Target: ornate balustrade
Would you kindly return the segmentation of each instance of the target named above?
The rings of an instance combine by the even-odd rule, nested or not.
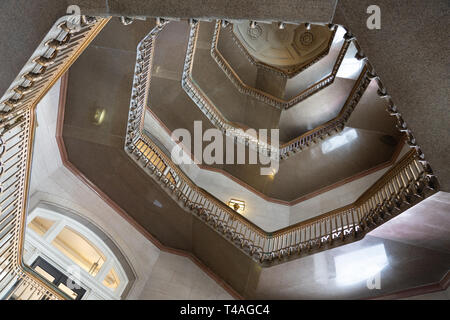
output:
[[[192,212],[200,217],[220,234],[228,239],[254,259],[264,263],[283,259],[295,254],[308,254],[317,249],[329,248],[361,237],[370,229],[386,221],[421,199],[438,190],[438,183],[415,140],[394,104],[390,103],[387,111],[398,119],[399,130],[404,131],[412,148],[408,154],[369,189],[353,204],[272,233],[266,232],[197,186],[146,136],[142,134],[145,108],[150,81],[152,42],[165,23],[158,26],[139,44],[134,78],[125,148],[135,160],[152,173],[153,177]],[[34,127],[34,112],[38,103],[51,87],[70,66],[104,26],[109,19],[82,17],[79,27],[71,28],[73,16],[64,16],[56,22],[0,101],[0,291],[7,299],[63,299],[68,298],[24,265],[22,259],[27,198]],[[390,99],[379,78],[371,74],[379,83],[381,97]],[[374,70],[366,60],[367,69]]]
[[[279,109],[287,109],[295,105],[309,97],[315,93],[325,88],[333,83],[342,62],[352,41],[346,37],[341,48],[331,71],[329,75],[300,92],[290,99],[287,100],[276,97],[268,93],[250,86],[245,83],[222,55],[218,49],[218,42],[221,30],[221,23],[219,20],[216,24],[211,45],[211,55],[218,65],[238,90],[242,93],[251,96],[256,99]],[[328,54],[337,29],[337,25],[328,25],[333,31],[328,45],[328,49],[316,57],[310,62],[300,68],[294,69],[293,72],[287,74],[276,68],[255,60],[253,58],[234,35],[230,25],[226,28],[233,34],[234,41],[251,63],[256,66],[289,78],[296,76],[303,71],[321,59]]]
[[[245,129],[236,124],[227,120],[202,90],[198,86],[192,78],[192,72],[195,47],[199,26],[198,22],[191,24],[190,33],[182,79],[182,86],[191,99],[195,103],[211,122],[215,126],[227,135],[235,138],[237,142],[243,143],[255,150],[261,150],[266,154],[270,149],[270,156],[282,160],[324,139],[341,131],[374,76],[367,66],[363,68],[344,105],[337,117],[318,127],[309,131],[277,148],[264,141],[261,141],[256,137],[245,132]],[[344,43],[330,75],[311,87],[302,92],[298,97],[308,97],[319,89],[327,86],[333,82],[350,44],[352,42],[356,43],[356,39],[347,32]],[[218,63],[229,72],[233,72],[231,68],[226,67],[226,64]],[[217,21],[216,30],[214,37],[217,37],[217,31],[221,24]],[[213,39],[213,49],[214,45],[216,40]]]
[[[412,149],[392,168],[385,174],[353,204],[335,210],[271,233],[263,230],[207,192],[194,184],[164,152],[143,133],[144,117],[151,77],[153,50],[153,44],[159,33],[164,27],[164,22],[150,32],[139,44],[130,107],[125,149],[135,161],[157,181],[177,200],[191,212],[197,215],[215,230],[253,258],[264,265],[286,259],[292,256],[306,254],[333,247],[362,238],[368,231],[389,219],[430,194],[437,191],[439,187],[429,165],[424,159],[412,136],[408,141]],[[348,108],[353,108],[370,80],[375,78],[381,84],[379,78],[374,75],[372,66],[367,63],[359,79],[360,84],[348,100]],[[394,105],[390,104],[388,112],[400,119],[402,119]],[[196,32],[195,22],[190,32]],[[342,113],[347,114],[350,110],[344,109]],[[188,55],[185,59],[192,59]],[[405,123],[399,120],[399,124]]]
[[[0,294],[6,294],[5,298],[18,299],[64,299],[67,297],[51,286],[22,264],[22,251],[26,218],[26,208],[34,127],[34,115],[36,106],[41,99],[53,85],[75,60],[109,20],[83,16],[66,16],[59,19],[53,26],[23,68],[12,84],[0,100]]]
[[[258,68],[272,73],[278,76],[289,79],[296,77],[300,73],[304,71],[325,57],[330,51],[337,30],[337,26],[333,24],[328,24],[327,27],[332,31],[326,48],[320,53],[308,61],[299,65],[295,65],[290,67],[281,68],[274,66],[268,64],[255,59],[248,51],[234,33],[232,24],[228,23],[220,22],[220,24],[216,24],[215,33],[211,49],[213,56],[219,54],[217,47],[220,31],[225,28],[231,35],[233,41],[249,62]],[[225,61],[223,57],[217,56],[217,58],[221,58]]]
[[[281,159],[286,159],[290,155],[301,151],[315,143],[320,141],[339,132],[343,129],[351,114],[356,107],[373,77],[367,66],[364,66],[349,95],[345,103],[338,116],[322,125],[315,128],[280,146],[280,155]]]

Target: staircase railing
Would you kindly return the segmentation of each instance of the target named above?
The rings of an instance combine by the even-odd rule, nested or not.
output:
[[[277,231],[272,234],[272,249],[264,254],[268,259],[278,258],[295,253],[299,253],[303,250],[309,251],[329,247],[337,240],[342,242],[349,238],[356,239],[395,216],[433,192],[438,188],[437,182],[428,172],[428,168],[422,164],[415,149],[411,149],[400,161],[380,178],[352,204],[335,210]]]
[[[218,51],[217,44],[219,40],[219,36],[221,29],[226,29],[230,34],[233,40],[236,45],[245,56],[248,61],[259,69],[262,69],[277,75],[278,76],[289,79],[296,77],[300,73],[304,71],[328,55],[335,37],[337,29],[337,26],[333,24],[328,24],[327,27],[331,30],[330,38],[327,44],[327,47],[321,52],[311,59],[299,65],[289,67],[285,67],[281,68],[267,64],[261,61],[256,60],[248,51],[242,44],[236,35],[233,30],[233,25],[229,23],[224,27],[223,23],[220,21],[220,25],[216,25],[215,33],[217,33],[216,39],[213,42],[211,51],[212,50]]]
[[[353,204],[332,211],[274,232],[265,231],[193,183],[150,138],[143,133],[144,119],[150,84],[154,41],[167,22],[156,26],[138,45],[137,59],[131,99],[125,149],[136,162],[189,210],[201,218],[219,233],[244,251],[251,257],[264,264],[273,262],[275,258],[282,260],[294,255],[309,254],[315,251],[333,247],[362,238],[369,230],[389,219],[430,194],[437,191],[439,187],[429,165],[424,159],[410,132],[408,143],[412,148],[398,163],[385,174]],[[388,111],[399,119],[402,119],[393,104]],[[373,71],[371,65],[367,63],[366,68]],[[379,79],[371,73],[371,77]],[[405,123],[399,120],[400,124]]]
[[[246,145],[255,150],[262,150],[265,154],[269,150],[272,157],[282,160],[328,137],[340,132],[364,93],[370,82],[374,77],[368,68],[364,66],[362,70],[338,116],[322,125],[315,128],[288,142],[283,144],[277,149],[265,141],[261,141],[256,137],[245,132],[244,128],[226,119],[215,105],[194,81],[192,77],[192,72],[195,49],[199,27],[199,22],[191,24],[189,39],[182,77],[182,86],[192,100],[212,123],[217,128],[229,136],[235,138],[238,142]],[[338,71],[344,57],[351,42],[357,42],[347,31],[344,43],[331,74],[315,85],[305,90],[300,96],[307,97],[332,83]],[[219,21],[216,25],[220,26]],[[226,70],[232,70],[227,67]]]
[[[255,150],[260,150],[267,154],[278,158],[279,149],[272,146],[268,143],[260,140],[256,137],[245,132],[246,129],[238,125],[227,120],[203,91],[196,85],[191,76],[192,72],[194,55],[194,50],[197,39],[198,29],[199,24],[196,22],[191,25],[187,51],[185,61],[181,82],[184,89],[191,98],[194,103],[198,106],[213,125],[227,135],[246,145]],[[266,152],[270,149],[270,153]]]
[[[81,16],[65,16],[57,20],[9,88],[0,100],[0,293],[11,299],[65,299],[66,296],[50,285],[23,265],[22,252],[26,219],[26,210],[31,157],[34,129],[34,117],[36,105],[60,77],[69,67],[104,26],[109,19]]]
[[[295,105],[321,90],[327,87],[333,83],[342,62],[352,41],[347,39],[347,34],[344,38],[344,41],[329,75],[303,90],[290,99],[285,100],[274,96],[268,93],[248,85],[244,82],[223,56],[218,49],[218,45],[221,29],[221,20],[216,23],[211,46],[211,55],[218,65],[237,89],[242,93],[251,96],[260,101],[273,106],[279,109],[287,109]],[[268,65],[255,61],[234,35],[230,25],[228,29],[233,35],[234,41],[251,63],[270,71],[275,72],[277,69]],[[329,28],[333,31],[328,46],[328,50],[314,58],[314,60],[293,73],[289,77],[296,75],[322,58],[328,53],[337,29],[337,25],[329,25]],[[282,74],[286,77],[285,73],[280,73]]]
[[[162,26],[158,26],[139,44],[127,134],[126,148],[137,161],[154,173],[158,180],[192,211],[201,217],[215,229],[260,262],[268,262],[277,257],[281,259],[295,253],[311,252],[315,248],[329,247],[355,236],[361,236],[368,230],[394,216],[410,205],[438,189],[438,183],[396,107],[392,104],[387,110],[398,119],[400,129],[410,137],[409,142],[414,149],[351,206],[345,207],[315,218],[273,233],[266,232],[197,186],[149,139],[141,134],[150,76],[151,60],[145,60],[151,53],[151,43]],[[65,299],[65,296],[23,265],[22,256],[29,177],[34,127],[34,114],[36,105],[106,24],[109,19],[82,17],[81,28],[70,29],[70,23],[73,16],[65,16],[56,22],[0,101],[0,292],[8,291],[6,297],[18,299]],[[380,95],[388,96],[384,88],[380,86]]]

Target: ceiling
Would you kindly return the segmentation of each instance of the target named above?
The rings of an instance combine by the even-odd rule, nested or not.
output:
[[[238,7],[208,6],[197,6],[197,0],[186,1],[181,4],[173,0],[170,6],[154,1],[139,1],[139,6],[126,4],[111,3],[107,6],[103,3],[72,0],[68,3],[61,1],[56,5],[52,0],[42,0],[32,4],[25,0],[1,1],[0,12],[2,19],[16,33],[14,37],[7,33],[0,34],[0,50],[4,64],[0,78],[0,92],[6,90],[23,65],[30,56],[45,33],[57,18],[65,14],[68,4],[77,4],[88,14],[110,14],[114,16],[120,16],[134,13],[143,16],[163,16],[186,17],[186,12],[193,16],[211,16],[247,19],[298,21],[312,21],[341,24],[347,27],[355,34],[370,59],[377,67],[377,71],[389,89],[403,116],[413,131],[439,179],[441,188],[448,191],[450,180],[449,156],[440,151],[448,149],[448,142],[446,138],[448,118],[447,105],[448,78],[446,73],[448,62],[448,56],[442,46],[448,43],[444,26],[448,19],[449,9],[447,1],[441,0],[430,2],[414,0],[408,11],[408,19],[398,24],[398,15],[404,11],[403,4],[386,0],[380,0],[379,5],[386,9],[383,13],[383,28],[375,31],[366,28],[366,10],[372,3],[368,0],[363,0],[356,3],[345,1],[315,1],[315,6],[310,6],[308,2],[296,3],[295,7],[289,2],[277,3],[269,3],[255,11],[257,1],[247,1]],[[435,40],[430,42],[430,34]],[[27,15],[26,21],[20,18]],[[420,34],[415,30],[424,30]]]

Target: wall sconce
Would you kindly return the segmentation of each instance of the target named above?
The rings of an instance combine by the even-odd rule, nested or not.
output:
[[[269,179],[273,180],[274,179],[276,174],[277,174],[278,170],[273,168],[269,171],[271,172],[267,175]]]
[[[104,120],[106,112],[106,111],[103,107],[102,109],[98,108],[99,109],[96,109],[94,116],[94,124],[99,125],[101,125]]]
[[[232,199],[228,202],[228,206],[240,214],[241,214],[244,212],[245,208],[245,202],[241,200],[233,199]]]

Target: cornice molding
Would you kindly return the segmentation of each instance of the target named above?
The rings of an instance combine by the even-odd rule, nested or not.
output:
[[[217,21],[215,27],[210,50],[211,56],[230,81],[236,88],[240,92],[281,110],[291,108],[319,91],[327,87],[333,83],[342,62],[346,54],[352,40],[344,40],[341,48],[332,67],[329,75],[322,79],[320,79],[305,89],[298,92],[292,97],[288,99],[280,98],[256,88],[248,84],[240,77],[236,71],[225,58],[220,51],[218,46],[221,29],[221,21]],[[234,42],[250,63],[258,68],[266,70],[288,79],[292,79],[323,58],[328,54],[332,45],[338,26],[334,24],[331,32],[331,36],[326,47],[313,58],[291,72],[283,72],[279,69],[256,60],[251,55],[234,34],[230,26],[226,27],[227,31],[232,33],[232,37]]]
[[[450,285],[450,271],[447,271],[445,275],[437,282],[421,286],[411,288],[404,290],[399,291],[392,293],[379,295],[374,297],[366,298],[366,300],[392,300],[401,299],[437,292],[443,291],[447,290]]]

